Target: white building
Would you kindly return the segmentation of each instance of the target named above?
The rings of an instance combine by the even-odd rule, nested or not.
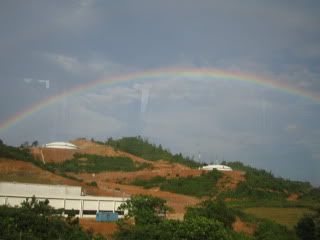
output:
[[[0,204],[14,206],[19,205],[28,198],[35,196],[37,200],[42,200],[49,199],[49,205],[57,209],[64,209],[65,211],[74,210],[79,217],[95,217],[97,212],[118,212],[121,218],[124,213],[118,211],[119,206],[129,198],[112,197],[88,196],[83,195],[82,188],[78,186],[54,185],[39,184],[19,183],[0,182]]]
[[[219,171],[233,171],[231,167],[224,165],[206,165],[208,166],[204,166],[199,169],[206,170],[210,171],[214,169],[215,169]]]
[[[75,150],[79,148],[75,145],[67,142],[51,142],[53,143],[44,144],[43,147],[45,148],[62,149],[66,149]]]

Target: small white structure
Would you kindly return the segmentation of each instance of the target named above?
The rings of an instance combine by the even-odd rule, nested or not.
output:
[[[218,170],[219,171],[233,171],[231,167],[224,165],[206,165],[208,166],[204,166],[199,169],[210,171],[214,169]]]
[[[35,196],[37,200],[42,200],[49,199],[49,205],[57,209],[62,209],[66,212],[73,209],[78,217],[95,217],[97,212],[118,212],[120,218],[127,213],[118,211],[119,206],[129,198],[113,197],[92,196],[84,195],[80,186],[53,185],[41,184],[18,183],[0,182],[0,204],[14,206],[19,205],[28,198]]]
[[[53,143],[44,144],[43,147],[45,148],[62,149],[66,149],[75,150],[79,148],[75,145],[67,142],[51,142]]]

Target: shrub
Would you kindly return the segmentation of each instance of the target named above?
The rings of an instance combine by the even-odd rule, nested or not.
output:
[[[297,239],[294,233],[289,231],[286,227],[278,224],[272,221],[266,220],[265,220],[259,224],[257,229],[254,235],[256,240],[276,240],[274,239],[281,240],[295,240]]]
[[[198,206],[194,207],[189,207],[185,215],[185,219],[190,219],[198,216],[205,217],[209,219],[214,219],[224,224],[225,227],[231,228],[233,223],[235,220],[236,216],[232,209],[228,208],[227,207],[222,200],[215,201],[215,202],[211,200],[207,200],[200,203]]]

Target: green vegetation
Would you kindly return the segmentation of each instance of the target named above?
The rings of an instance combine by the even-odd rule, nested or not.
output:
[[[130,184],[138,186],[142,186],[143,188],[148,189],[155,187],[160,187],[161,185],[162,184],[166,182],[168,180],[165,177],[157,176],[154,177],[148,180],[142,179],[136,178],[138,179],[133,180]]]
[[[196,177],[192,176],[167,179],[163,177],[157,176],[148,180],[138,179],[134,180],[131,184],[141,186],[145,188],[160,187],[160,190],[172,192],[182,194],[200,197],[203,196],[208,196],[213,195],[217,192],[215,186],[218,180],[222,177],[222,173],[218,171],[214,170],[206,173],[201,174],[201,175]]]
[[[209,200],[201,202],[198,206],[194,207],[189,207],[185,215],[185,219],[189,219],[197,217],[204,217],[210,219],[214,219],[222,223],[225,227],[232,228],[232,224],[233,224],[236,218],[236,216],[233,210],[227,207],[223,201],[219,199],[220,200],[216,201]]]
[[[298,239],[293,231],[289,231],[286,227],[278,224],[272,221],[264,220],[259,223],[258,226],[257,230],[255,232],[254,236],[256,240],[294,240]]]
[[[310,191],[305,194],[301,196],[301,200],[312,201],[316,201],[314,202],[320,203],[320,187],[316,188],[314,188],[310,190]]]
[[[120,220],[118,223],[118,231],[114,236],[116,240],[133,239],[154,239],[165,240],[169,239],[178,240],[182,239],[187,240],[209,239],[216,240],[220,239],[229,240],[294,240],[298,239],[294,232],[287,229],[287,228],[269,220],[257,219],[246,215],[237,210],[230,209],[220,200],[216,201],[208,200],[201,203],[195,207],[188,208],[185,217],[183,221],[171,220],[166,220],[163,216],[167,210],[165,205],[165,201],[156,197],[141,195],[133,197],[122,205],[122,210],[128,210],[129,214],[128,217],[131,217],[135,220],[135,224],[131,224],[126,220]],[[233,232],[232,225],[238,215],[245,216],[252,221],[256,227],[253,237]]]
[[[32,155],[29,150],[30,149],[20,147],[20,148],[9,146],[8,146],[5,144],[0,140],[0,157],[3,158],[19,160],[33,163],[37,162]]]
[[[311,214],[307,214],[301,218],[295,227],[297,234],[301,240],[319,240],[320,238],[320,209],[317,209],[315,213]]]
[[[158,146],[149,142],[148,140],[139,136],[137,137],[124,137],[120,139],[115,140],[111,138],[107,140],[106,144],[112,146],[115,150],[119,150],[124,151],[143,158],[153,161],[162,160],[166,160],[171,162],[178,163],[194,168],[201,166],[202,165],[187,157],[183,157],[181,153],[177,154],[172,154],[168,149],[164,149],[161,144]],[[102,142],[97,142],[100,143]]]
[[[52,171],[65,172],[71,172],[78,173],[82,172],[93,173],[97,173],[105,171],[137,171],[145,168],[150,167],[150,164],[144,163],[139,164],[135,164],[130,158],[124,157],[111,157],[89,154],[81,154],[75,153],[72,160],[67,160],[63,162],[59,163],[50,163],[46,164],[47,168],[54,170]]]
[[[129,200],[120,207],[124,210],[128,210],[129,214],[128,217],[132,217],[135,221],[134,225],[125,220],[120,220],[118,223],[118,231],[114,237],[117,240],[131,240],[148,239],[169,240],[167,239],[176,240],[197,240],[199,239],[218,240],[222,239],[227,240],[236,240],[240,239],[244,240],[249,238],[234,232],[230,229],[225,228],[222,223],[217,220],[199,216],[188,218],[182,221],[164,219],[163,217],[168,209],[165,204],[165,201],[156,197],[141,195],[132,196],[131,200]]]
[[[256,169],[249,166],[246,166],[239,162],[235,162],[231,163],[225,163],[231,167],[235,170],[245,171],[245,181],[239,183],[236,189],[225,193],[222,195],[225,197],[241,199],[253,199],[258,200],[269,199],[267,200],[276,199],[280,200],[282,199],[286,199],[290,194],[295,193],[302,195],[309,192],[312,188],[311,184],[307,182],[292,181],[288,180],[278,177],[276,177],[270,172],[263,170]]]
[[[20,207],[0,206],[0,238],[8,240],[11,239],[22,239],[35,240],[46,239],[50,240],[63,239],[77,239],[81,240],[100,239],[105,239],[100,236],[93,236],[93,234],[85,231],[80,227],[78,219],[71,216],[65,218],[60,215],[61,211],[56,210],[49,206],[49,200],[41,201],[37,201],[34,197],[30,200],[27,200],[22,203]]]
[[[263,207],[259,207],[257,208],[249,208],[242,210],[246,213],[251,214],[259,218],[262,218],[271,220],[287,227],[292,230],[302,216],[307,213],[313,212],[309,209],[305,208],[277,208]]]

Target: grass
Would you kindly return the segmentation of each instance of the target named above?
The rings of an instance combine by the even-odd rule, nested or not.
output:
[[[256,217],[261,218],[272,220],[279,224],[286,226],[288,229],[292,230],[298,221],[304,214],[313,212],[310,209],[306,208],[279,208],[261,207],[257,207],[255,208],[251,208],[243,209],[244,213],[251,214]]]

